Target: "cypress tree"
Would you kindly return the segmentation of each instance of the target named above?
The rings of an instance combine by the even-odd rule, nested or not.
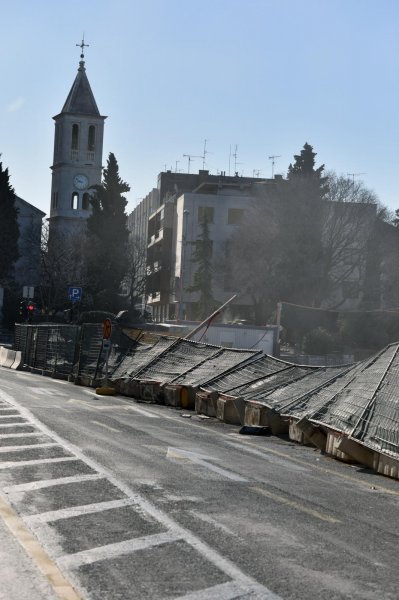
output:
[[[126,248],[128,240],[127,217],[125,210],[128,200],[122,195],[130,190],[130,186],[122,180],[119,174],[119,167],[114,154],[110,153],[107,162],[107,166],[104,170],[102,184],[94,187],[94,193],[90,201],[92,206],[92,213],[87,222],[88,234],[88,247],[86,260],[87,278],[95,309],[110,310],[116,312],[120,307],[119,292],[121,283],[127,271],[127,255]]]
[[[18,241],[19,235],[18,214],[18,210],[15,205],[16,194],[10,183],[8,168],[4,169],[0,161],[0,285],[4,285],[8,279],[12,276],[14,263],[19,259]]]

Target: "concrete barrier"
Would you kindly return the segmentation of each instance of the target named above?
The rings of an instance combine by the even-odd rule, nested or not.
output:
[[[277,435],[289,432],[289,420],[281,417],[278,413],[261,403],[254,401],[247,401],[245,408],[244,425],[252,427],[269,427],[273,435]]]
[[[225,423],[237,425],[244,425],[245,404],[243,398],[231,396],[221,393],[217,399],[216,410],[216,417]]]
[[[0,366],[5,368],[18,369],[21,365],[22,357],[20,351],[16,351],[2,346],[0,348]]]
[[[201,390],[196,392],[195,401],[195,410],[198,414],[202,414],[211,417],[216,417],[218,392],[214,391],[209,391]]]
[[[305,445],[310,444],[310,442],[308,437],[297,425],[297,420],[293,418],[290,418],[289,423],[289,437],[291,441],[294,441]]]
[[[158,402],[161,400],[162,394],[161,386],[161,382],[154,380],[139,380],[139,398],[146,401],[154,402]]]
[[[325,450],[326,454],[334,457],[341,461],[348,463],[355,463],[358,461],[350,454],[344,452],[340,443],[342,438],[342,434],[334,431],[328,431],[327,433],[326,446]]]
[[[370,449],[367,448],[353,439],[345,436],[341,436],[337,443],[337,449],[348,455],[352,456],[355,461],[366,466],[375,470],[378,465],[376,465],[375,457],[376,453]]]
[[[135,379],[119,379],[112,382],[116,389],[119,394],[135,398],[140,398],[140,381]]]
[[[298,421],[297,421],[296,425],[307,437],[310,443],[325,452],[326,444],[326,435],[316,426],[311,423],[307,417],[303,417]]]
[[[195,407],[195,400],[196,390],[190,386],[183,386],[179,384],[166,384],[163,388],[164,399],[166,405],[171,406],[178,408],[190,409]]]

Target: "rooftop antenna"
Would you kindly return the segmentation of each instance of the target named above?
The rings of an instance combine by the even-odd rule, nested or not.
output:
[[[187,154],[183,154],[183,157],[187,157],[188,159],[188,175],[190,172],[190,165],[193,160],[193,159],[198,158],[203,158],[203,156],[191,155]]]
[[[242,164],[243,164],[242,162],[238,162],[237,160],[238,154],[238,146],[236,143],[233,155],[234,159],[234,171],[237,175],[237,165]],[[230,175],[230,170],[229,173]]]
[[[181,169],[178,168],[178,164],[181,162],[178,160],[176,160],[175,163],[175,173],[177,173],[181,172]]]
[[[210,140],[204,139],[204,143],[203,156],[202,155],[203,161],[202,168],[203,170],[205,169],[206,155],[210,152],[206,149],[207,141],[209,141]]]
[[[253,169],[253,178],[259,178],[261,173],[261,170]]]
[[[274,171],[275,163],[275,159],[280,157],[283,155],[272,155],[267,158],[272,161],[272,175],[271,177],[273,180],[274,176]]]
[[[80,57],[83,61],[84,57],[84,48],[90,46],[87,44],[85,44],[84,39],[84,34],[83,32],[82,40],[80,44],[77,44],[75,45],[81,48],[81,53]]]
[[[354,187],[355,180],[355,177],[362,176],[360,175],[364,175],[368,174],[363,172],[361,173],[347,173],[347,177],[348,176],[352,177],[352,182]]]

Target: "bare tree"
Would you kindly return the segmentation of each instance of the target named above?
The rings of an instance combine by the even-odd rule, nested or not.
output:
[[[45,314],[52,314],[64,308],[67,303],[67,291],[69,285],[84,285],[85,279],[82,263],[82,257],[85,251],[86,237],[80,230],[75,233],[56,232],[49,236],[49,227],[46,223],[42,229],[41,256],[41,284],[39,290],[41,305]]]
[[[284,181],[274,187],[264,187],[229,242],[229,256],[228,265],[233,287],[243,294],[248,294],[253,304],[255,322],[264,324],[271,315],[278,300],[316,307],[340,307],[347,300],[361,302],[371,281],[367,273],[376,224],[385,214],[375,195],[360,182],[353,183],[350,179],[329,172],[323,197],[316,198],[306,180]]]
[[[122,286],[122,288],[128,299],[128,304],[130,309],[134,309],[136,305],[144,303],[142,301],[145,296],[146,286],[146,245],[145,241],[131,232],[126,249],[128,264],[127,271]]]

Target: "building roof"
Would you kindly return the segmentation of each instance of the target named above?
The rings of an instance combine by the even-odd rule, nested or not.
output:
[[[85,115],[101,116],[100,115],[98,108],[88,80],[85,67],[85,63],[82,59],[79,63],[78,72],[61,112],[62,113],[67,113]]]
[[[40,215],[43,217],[47,214],[38,208],[29,203],[21,198],[17,196],[15,196],[15,203],[17,207],[25,207],[25,208],[30,210],[31,213],[36,213],[38,217]]]

